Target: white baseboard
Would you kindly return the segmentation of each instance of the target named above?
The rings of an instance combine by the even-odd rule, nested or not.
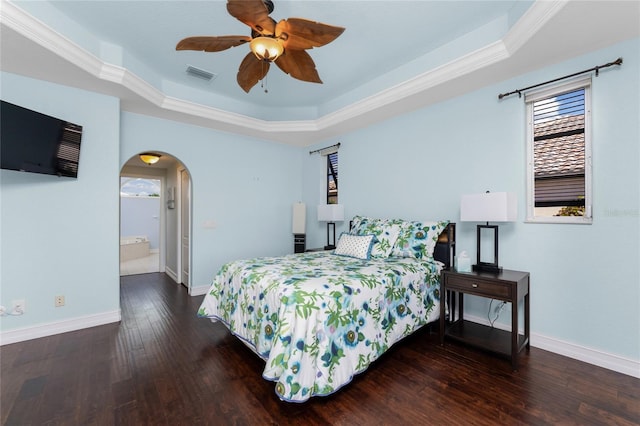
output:
[[[189,292],[190,296],[197,296],[206,294],[210,287],[210,285],[205,285],[207,286],[198,286],[190,288]]]
[[[179,283],[178,281],[178,277],[177,273],[167,266],[165,266],[165,273],[177,283]]]
[[[7,331],[0,333],[0,346],[24,341],[63,333],[117,322],[121,321],[121,313],[119,309],[118,310],[99,314],[85,316],[28,327]]]
[[[210,285],[205,285],[207,286],[198,286],[189,288],[189,295],[191,296],[195,296],[204,295],[207,291],[209,289]],[[177,273],[168,267],[165,268],[165,273],[177,283],[180,284]]]
[[[634,377],[640,378],[640,361],[629,359],[613,354],[563,341],[537,333],[531,333],[530,340],[531,346],[584,362],[614,371]],[[489,321],[485,318],[465,314],[465,319],[486,325],[489,325]],[[504,330],[510,331],[510,325],[506,325],[496,322],[493,327]],[[521,328],[520,333],[525,332]]]
[[[640,361],[628,359],[617,355],[608,353],[598,350],[562,341],[536,333],[532,333],[531,338],[531,345],[541,349],[582,361],[591,364],[621,373],[634,377],[640,378]]]

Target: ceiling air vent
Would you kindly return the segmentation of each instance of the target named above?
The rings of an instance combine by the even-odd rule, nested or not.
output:
[[[187,65],[187,69],[186,70],[187,74],[200,79],[208,81],[212,81],[216,76],[217,75],[213,73],[206,70],[189,65]]]

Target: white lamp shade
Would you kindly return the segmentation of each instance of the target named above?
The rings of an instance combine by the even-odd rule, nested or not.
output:
[[[305,234],[306,222],[306,205],[300,202],[293,204],[292,213],[292,234]]]
[[[344,220],[344,206],[339,204],[327,204],[323,205],[318,205],[317,209],[318,217],[318,221],[325,222],[338,222]]]
[[[460,206],[460,221],[483,222],[514,222],[517,218],[517,198],[515,193],[499,192],[487,193],[462,195]]]

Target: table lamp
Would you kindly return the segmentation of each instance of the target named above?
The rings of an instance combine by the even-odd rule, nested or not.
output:
[[[460,207],[460,220],[474,222],[486,222],[486,225],[477,225],[477,262],[473,267],[473,271],[480,271],[497,273],[502,269],[498,263],[498,225],[489,225],[489,222],[514,222],[517,217],[517,198],[514,193],[500,192],[496,192],[492,193],[488,191],[486,193],[476,194],[462,195]],[[490,262],[482,260],[481,249],[481,234],[488,232],[485,230],[493,231],[493,247],[494,249],[493,260]]]

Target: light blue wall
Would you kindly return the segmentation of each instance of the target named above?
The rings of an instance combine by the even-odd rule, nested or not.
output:
[[[519,222],[500,226],[501,263],[506,267],[532,272],[532,333],[635,360],[640,359],[639,209],[640,153],[639,39],[595,52],[319,144],[323,146],[340,141],[340,200],[348,217],[358,214],[415,219],[446,218],[459,222],[459,196],[464,193],[491,190],[515,191],[519,196]],[[1,98],[85,125],[79,178],[73,181],[10,171],[1,171],[1,302],[8,305],[12,299],[26,298],[28,314],[18,317],[2,317],[0,330],[4,331],[119,309],[118,248],[119,171],[126,160],[142,151],[153,150],[169,153],[183,162],[192,176],[192,286],[206,286],[223,262],[242,257],[291,253],[291,203],[300,200],[307,202],[309,246],[324,245],[325,228],[315,220],[315,207],[322,198],[324,159],[303,149],[130,113],[119,113],[118,99],[4,73]],[[524,150],[524,104],[517,96],[498,102],[496,94],[613,60],[623,55],[624,66],[604,71],[593,83],[594,224],[589,226],[524,224],[525,159]],[[458,250],[465,249],[475,256],[475,223],[458,223]],[[471,314],[486,315],[486,301],[476,300],[468,304]],[[53,308],[53,296],[64,293],[68,302],[66,308]]]
[[[490,191],[512,191],[518,194],[519,205],[518,222],[500,226],[500,262],[505,268],[529,271],[531,275],[531,321],[532,333],[635,360],[640,360],[640,292],[639,265],[640,105],[640,41],[636,39],[604,50],[586,55],[369,127],[317,145],[319,147],[341,142],[339,153],[339,200],[345,207],[345,217],[361,214],[379,217],[400,217],[408,219],[449,219],[458,222],[458,252],[464,248],[475,259],[475,223],[459,223],[460,194]],[[625,59],[622,67],[604,70],[593,81],[593,133],[594,225],[525,224],[525,109],[523,100],[516,96],[499,101],[496,94],[551,79],[614,60],[621,55]],[[303,158],[306,172],[304,179],[305,202],[317,205],[322,179],[317,171],[322,161],[317,155]],[[472,297],[466,307],[472,314],[486,319],[488,301]],[[325,240],[324,228],[316,223],[311,225],[309,239],[314,245]]]
[[[279,255],[293,252],[293,238],[291,232],[292,204],[301,198],[301,156],[304,151],[299,148],[131,113],[122,113],[121,149],[120,160],[121,165],[135,154],[149,150],[165,152],[179,159],[190,173],[192,186],[192,248],[191,287],[207,286],[222,264],[233,259],[255,256]],[[214,223],[216,228],[210,228],[207,223]]]
[[[6,331],[119,310],[119,173],[126,160],[142,151],[153,150],[171,154],[185,165],[192,177],[192,286],[208,286],[214,274],[224,262],[241,257],[279,255],[293,252],[293,240],[291,232],[291,205],[301,198],[301,148],[234,135],[135,114],[120,113],[117,99],[10,74],[2,73],[2,99],[84,125],[79,177],[75,180],[3,170],[1,186],[1,286],[0,303],[8,306],[13,299],[26,299],[27,311],[26,315],[1,317],[0,330]],[[66,307],[54,308],[55,295],[66,295]],[[215,229],[206,227],[205,222],[215,222]]]
[[[119,312],[119,222],[118,217],[119,195],[118,141],[119,137],[119,99],[5,73],[0,74],[2,99],[37,111],[83,125],[83,131],[78,178],[74,179],[4,170],[0,171],[0,238],[1,242],[0,271],[0,302],[7,307],[15,299],[25,299],[27,313],[21,316],[0,317],[0,330],[20,329],[42,323],[50,323],[95,314]],[[54,308],[55,295],[65,295],[66,307]]]

